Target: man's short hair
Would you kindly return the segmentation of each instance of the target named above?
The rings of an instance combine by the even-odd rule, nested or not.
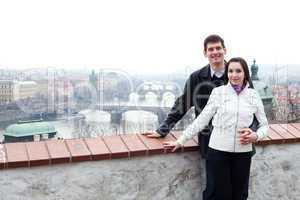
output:
[[[214,34],[212,34],[205,38],[204,43],[204,49],[206,52],[207,48],[207,44],[210,43],[214,43],[221,42],[222,47],[225,48],[225,44],[223,39],[218,35]]]

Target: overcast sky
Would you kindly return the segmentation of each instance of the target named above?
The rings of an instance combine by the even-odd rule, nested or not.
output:
[[[188,66],[203,66],[207,62],[203,55],[203,40],[208,34],[216,33],[224,37],[228,51],[227,58],[234,56],[243,56],[250,62],[254,58],[261,64],[300,64],[299,48],[300,42],[299,20],[300,16],[299,8],[293,0],[270,1],[254,0],[249,1],[237,0],[206,1],[196,0],[110,0],[103,1],[79,0],[24,0],[18,1],[14,0],[4,1],[0,0],[0,68],[26,68],[51,66],[81,68],[87,67],[94,68],[119,68],[129,72],[137,71],[164,73]]]

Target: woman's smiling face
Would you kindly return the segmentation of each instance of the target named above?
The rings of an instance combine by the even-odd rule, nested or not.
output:
[[[231,62],[228,67],[228,78],[231,84],[233,85],[237,85],[242,86],[244,82],[245,76],[244,70],[239,62]]]

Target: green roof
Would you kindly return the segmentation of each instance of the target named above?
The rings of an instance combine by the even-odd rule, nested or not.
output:
[[[267,98],[274,98],[274,96],[273,96],[271,88],[263,82],[261,81],[255,81],[254,79],[253,84],[253,85],[256,91],[258,91],[258,92],[260,95],[262,99]]]
[[[7,127],[5,131],[4,136],[9,136],[20,137],[34,135],[47,134],[56,132],[56,131],[54,126],[46,122],[36,122],[32,123],[28,123],[14,124]]]
[[[255,89],[259,94],[262,100],[266,100],[269,99],[271,100],[270,104],[273,106],[276,106],[277,104],[276,100],[272,93],[272,89],[267,85],[263,82],[258,80],[253,80],[253,85]]]

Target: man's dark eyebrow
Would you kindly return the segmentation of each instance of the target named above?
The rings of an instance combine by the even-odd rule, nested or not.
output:
[[[223,47],[219,46],[215,46],[217,47],[211,47],[207,48],[208,50],[217,49],[221,49]]]

